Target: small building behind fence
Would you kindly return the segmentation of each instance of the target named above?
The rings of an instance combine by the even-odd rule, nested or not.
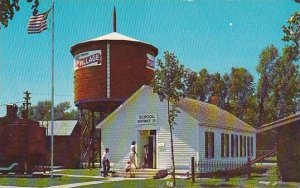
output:
[[[63,166],[69,168],[78,168],[80,164],[80,144],[81,130],[78,121],[74,120],[63,120],[59,121],[54,121],[53,133],[54,137],[54,165],[57,166]],[[47,137],[46,139],[48,152],[50,157],[51,139],[51,121],[40,121],[40,125],[44,127],[46,127],[46,133]]]
[[[298,113],[276,121],[263,125],[259,130],[259,134],[263,134],[267,135],[272,132],[276,130],[276,137],[275,135],[277,147],[277,161],[281,177],[282,177],[283,181],[293,181],[300,182],[300,113]]]

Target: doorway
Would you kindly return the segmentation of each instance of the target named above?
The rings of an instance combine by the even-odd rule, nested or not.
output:
[[[156,167],[156,130],[140,130],[139,139],[137,145],[138,143],[138,155],[141,156],[139,159],[141,166],[141,167],[146,168],[155,169]]]

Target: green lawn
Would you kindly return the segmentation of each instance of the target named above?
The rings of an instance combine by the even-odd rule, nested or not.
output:
[[[277,163],[277,156],[270,156],[272,157],[268,157],[264,158],[263,162],[270,162]]]
[[[94,176],[100,176],[100,169],[98,168],[94,168],[96,169],[63,169],[65,170],[54,172],[57,174],[64,174],[79,175]]]
[[[64,177],[55,177],[54,179],[48,178],[50,177],[40,178],[10,178],[4,177],[6,178],[0,178],[0,186],[14,186],[33,187],[46,187],[51,186],[68,184],[72,183],[76,183],[92,181],[96,181],[98,179],[92,178],[84,178]]]
[[[176,187],[188,187],[192,188],[205,187],[246,187],[252,188],[259,187],[275,187],[282,188],[280,187],[287,188],[298,188],[300,185],[299,183],[280,183],[274,184],[272,184],[276,182],[270,181],[272,182],[268,185],[264,185],[257,182],[261,181],[259,177],[255,177],[249,180],[246,178],[236,177],[238,178],[232,178],[228,181],[227,181],[223,179],[196,179],[196,183],[192,183],[191,180],[177,179],[176,182]],[[101,183],[101,188],[109,188],[122,187],[139,188],[141,187],[146,188],[155,188],[166,187],[166,183],[167,181],[171,181],[171,179],[165,179],[161,180],[126,180],[118,182],[109,182],[102,184]],[[99,184],[98,186],[94,185],[93,186],[89,185],[90,186],[82,186],[85,187],[99,187]]]
[[[57,177],[53,179],[47,178],[0,178],[0,185],[5,186],[5,185],[16,186],[41,187],[45,187],[55,185],[60,185],[83,182],[94,181],[100,181],[104,182],[100,185],[95,185],[81,186],[84,187],[101,187],[105,188],[124,187],[137,188],[141,187],[144,188],[148,188],[166,187],[166,182],[172,179],[163,179],[155,180],[151,179],[143,180],[131,179],[127,179],[119,181],[109,181],[110,178],[102,178],[80,177],[81,178],[69,177],[64,176],[62,177]],[[300,187],[300,183],[295,183],[291,182],[287,183],[279,182],[277,174],[278,174],[276,165],[272,167],[268,167],[268,169],[256,168],[254,174],[253,172],[251,180],[246,177],[238,177],[230,178],[228,182],[225,179],[217,178],[196,179],[196,182],[193,184],[189,178],[188,180],[182,179],[176,179],[176,187],[189,187],[193,188],[200,187],[263,187],[289,187],[293,188]],[[56,173],[63,174],[76,175],[95,176],[99,176],[99,169],[94,169],[90,170],[86,169],[69,169],[67,170],[60,171]],[[265,185],[258,182],[265,182],[269,185]],[[118,180],[115,178],[111,178],[113,180]]]

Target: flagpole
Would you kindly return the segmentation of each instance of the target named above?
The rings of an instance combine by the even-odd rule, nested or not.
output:
[[[51,72],[52,72],[51,79],[51,179],[53,179],[53,167],[54,159],[53,161],[54,155],[53,149],[54,151],[54,0],[52,0],[52,55]]]

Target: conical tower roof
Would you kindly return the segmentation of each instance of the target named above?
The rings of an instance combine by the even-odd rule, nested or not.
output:
[[[87,44],[100,42],[113,41],[119,41],[128,42],[137,43],[148,46],[149,47],[154,49],[156,53],[155,56],[157,55],[158,51],[158,49],[154,46],[148,43],[132,38],[124,35],[117,32],[114,32],[98,37],[85,41],[79,43],[71,47],[71,52],[73,55],[74,48],[75,48],[86,45]]]

